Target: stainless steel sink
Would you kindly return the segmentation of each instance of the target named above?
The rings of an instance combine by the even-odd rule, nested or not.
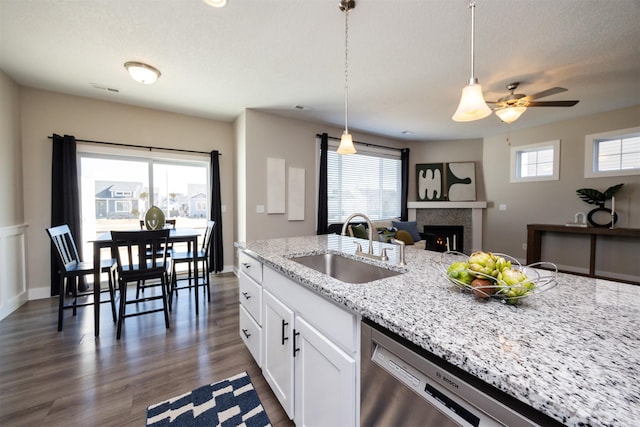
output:
[[[339,255],[339,254],[328,253],[326,254],[303,256],[291,258],[291,260],[297,262],[317,271],[330,276],[343,282],[356,284],[361,283],[365,283],[398,275],[403,273],[373,265]]]

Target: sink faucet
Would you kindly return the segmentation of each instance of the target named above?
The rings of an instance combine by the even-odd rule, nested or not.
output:
[[[391,242],[399,246],[399,256],[398,265],[401,266],[405,266],[407,265],[405,259],[405,242],[394,238]]]
[[[373,250],[373,226],[369,218],[365,214],[361,213],[352,213],[346,220],[343,225],[341,233],[342,237],[346,235],[346,230],[350,221],[355,217],[362,217],[366,222],[368,227],[369,235],[369,244],[368,253],[366,254],[361,251],[361,249],[356,249],[356,254],[384,260],[382,255],[379,257],[374,255]]]

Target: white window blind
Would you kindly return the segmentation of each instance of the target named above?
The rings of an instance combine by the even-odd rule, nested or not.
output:
[[[356,212],[363,213],[373,220],[396,218],[400,216],[401,210],[401,189],[402,185],[400,152],[395,150],[388,150],[372,147],[358,148],[358,153],[350,155],[340,155],[335,152],[337,145],[330,143],[327,159],[328,192],[327,196],[328,208],[328,223],[343,223],[349,215]]]
[[[640,175],[640,127],[636,127],[597,134],[586,135],[585,140],[585,177],[621,176],[636,175]]]

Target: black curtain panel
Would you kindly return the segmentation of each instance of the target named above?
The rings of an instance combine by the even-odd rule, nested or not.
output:
[[[76,141],[74,137],[69,135],[61,136],[54,134],[52,138],[52,161],[51,194],[51,226],[56,226],[64,224],[68,225],[79,248],[82,241],[80,214],[80,207],[79,188],[76,155]],[[60,291],[59,284],[58,263],[55,248],[52,243],[51,248],[51,296],[58,295]],[[79,283],[80,289],[86,289],[85,283]]]
[[[210,153],[211,159],[211,210],[210,214],[211,220],[215,221],[215,227],[214,227],[209,258],[209,272],[219,272],[223,270],[224,266],[223,241],[222,213],[221,204],[220,177],[219,152],[215,150]]]
[[[409,171],[409,156],[410,152],[409,148],[404,148],[401,152],[401,177],[402,181],[401,183],[402,187],[401,192],[401,221],[408,221],[408,205],[407,207],[408,199]]]
[[[328,189],[328,181],[327,168],[328,164],[327,160],[328,152],[328,134],[324,132],[321,136],[321,152],[320,159],[319,182],[318,202],[317,225],[317,235],[328,234],[328,203],[327,199]]]

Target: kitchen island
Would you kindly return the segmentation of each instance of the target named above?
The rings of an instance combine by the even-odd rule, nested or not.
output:
[[[321,295],[396,334],[565,425],[592,425],[633,426],[640,417],[640,303],[640,287],[631,285],[558,273],[558,287],[523,300],[518,306],[507,305],[495,300],[481,302],[469,294],[461,292],[444,278],[438,265],[440,254],[428,251],[406,251],[407,267],[396,267],[396,247],[375,242],[375,253],[380,253],[380,246],[392,248],[389,262],[366,261],[402,271],[401,275],[363,284],[346,284],[292,261],[292,257],[329,252],[354,254],[356,239],[334,235],[327,235],[254,241],[235,244],[240,249],[249,251],[267,266]],[[360,240],[365,249],[368,242]]]

